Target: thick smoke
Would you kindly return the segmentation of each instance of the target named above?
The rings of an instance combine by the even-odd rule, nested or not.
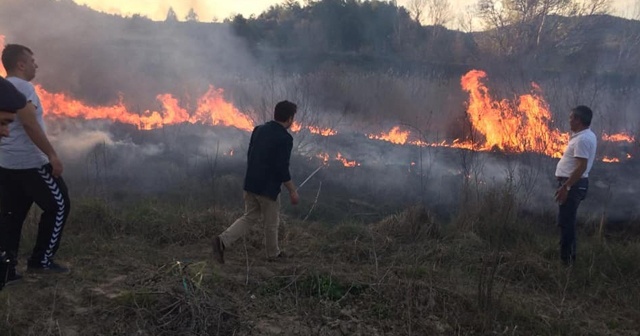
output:
[[[460,74],[445,73],[436,67],[414,72],[356,70],[337,65],[327,65],[314,71],[297,72],[274,61],[275,54],[262,53],[256,58],[226,24],[170,23],[152,22],[143,18],[124,18],[97,13],[71,3],[42,0],[4,0],[0,6],[0,34],[7,35],[7,42],[25,44],[33,49],[40,67],[37,80],[48,91],[65,93],[89,104],[110,105],[122,99],[130,111],[161,110],[155,96],[168,92],[179,98],[182,107],[192,112],[198,99],[211,85],[224,89],[226,98],[258,124],[270,119],[274,104],[282,98],[297,102],[300,112],[298,119],[302,124],[334,129],[339,134],[323,138],[304,129],[294,135],[296,147],[292,170],[297,181],[301,181],[323,161],[315,156],[324,152],[330,156],[329,164],[303,191],[313,198],[319,180],[335,191],[348,193],[352,199],[398,207],[422,201],[445,212],[455,209],[465,185],[484,190],[503,187],[510,181],[526,209],[536,211],[553,207],[553,173],[557,160],[538,155],[509,155],[489,152],[481,153],[449,148],[402,146],[368,139],[367,135],[387,132],[394,126],[401,125],[428,143],[467,137],[467,124],[464,118],[467,95],[460,88]],[[196,181],[200,187],[213,186],[216,179],[226,178],[239,190],[249,133],[231,128],[179,124],[150,131],[139,131],[133,126],[97,121],[84,121],[50,118],[49,131],[67,164],[69,177],[78,192],[104,192],[109,188],[130,192],[157,192],[182,187],[185,180]],[[567,130],[568,109],[578,104],[591,105],[596,112],[593,129],[596,133],[626,131],[636,134],[639,120],[634,108],[639,103],[636,85],[622,86],[595,76],[578,77],[556,74],[536,77],[529,71],[503,69],[489,74],[496,98],[510,99],[530,91],[533,79],[539,84],[554,114],[556,128]],[[606,210],[613,219],[635,217],[640,209],[632,202],[640,185],[629,164],[606,164],[599,162],[594,166],[592,189],[585,208],[594,216]],[[347,169],[335,158],[338,154],[361,165]],[[26,22],[17,13],[27,13],[34,19]]]

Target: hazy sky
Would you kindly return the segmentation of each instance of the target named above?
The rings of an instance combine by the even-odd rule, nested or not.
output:
[[[157,0],[73,0],[77,3],[83,4],[100,11],[128,16],[136,13],[144,15],[154,20],[164,20],[169,7],[173,7],[180,19],[185,17],[190,8],[194,8],[201,21],[211,21],[215,18],[222,20],[235,13],[247,16],[260,13],[272,5],[283,2],[276,0]],[[628,16],[632,11],[633,5],[640,0],[612,0],[615,15]],[[461,12],[468,6],[474,4],[478,0],[449,0],[457,14]],[[397,0],[398,5],[404,6],[411,0]]]

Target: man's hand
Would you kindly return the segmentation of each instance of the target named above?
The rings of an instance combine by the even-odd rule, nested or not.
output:
[[[52,168],[52,175],[57,178],[61,176],[63,171],[63,165],[61,161],[58,157],[57,155],[53,155],[49,157],[49,163],[51,164]]]
[[[290,200],[292,205],[297,205],[299,202],[299,196],[297,191],[295,190],[294,190],[290,192]]]
[[[555,193],[554,197],[556,202],[561,205],[565,203],[567,199],[568,195],[568,191],[569,192],[564,185],[560,187],[559,187]]]

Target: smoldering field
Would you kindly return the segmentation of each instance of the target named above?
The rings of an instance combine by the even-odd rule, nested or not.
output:
[[[481,152],[443,147],[421,147],[410,145],[398,145],[379,140],[372,140],[357,132],[326,137],[303,130],[295,134],[291,171],[295,182],[300,183],[318,167],[324,167],[300,189],[304,201],[296,215],[304,216],[311,202],[317,203],[312,218],[323,218],[323,213],[333,220],[384,216],[412,205],[423,204],[448,220],[471,199],[479,199],[487,190],[507,188],[519,202],[521,210],[530,214],[540,214],[555,210],[553,196],[556,186],[553,176],[557,160],[539,154],[523,153]],[[128,125],[74,120],[52,120],[54,142],[66,162],[66,177],[75,196],[107,198],[115,201],[149,197],[189,196],[182,201],[195,201],[200,204],[221,204],[240,207],[243,175],[245,170],[249,133],[228,127],[184,124],[168,126],[158,130],[142,131]],[[638,167],[634,160],[621,163],[606,163],[599,161],[594,164],[589,194],[580,213],[591,221],[609,220],[617,222],[633,221],[638,216],[635,196],[639,187],[633,173]],[[353,166],[348,167],[336,157],[338,152]],[[326,162],[319,154],[326,154],[330,159]],[[284,205],[288,211],[296,210]]]

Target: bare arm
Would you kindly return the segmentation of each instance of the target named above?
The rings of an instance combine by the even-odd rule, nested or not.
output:
[[[26,133],[34,144],[47,156],[53,168],[53,175],[57,177],[61,175],[63,170],[63,167],[53,147],[49,141],[44,131],[36,119],[36,109],[34,105],[29,103],[23,108],[17,111],[17,115],[24,128]]]
[[[299,200],[299,196],[296,188],[292,180],[290,180],[283,183],[283,184],[286,188],[288,191],[290,195],[291,204],[295,205],[298,204]]]
[[[565,187],[565,190],[568,186],[569,188],[573,186],[582,176],[586,170],[587,169],[588,159],[586,158],[577,158],[578,162],[578,166],[574,170],[569,178],[563,185],[563,187]]]
[[[296,188],[292,180],[290,180],[283,183],[284,187],[285,186],[289,193],[296,191]]]

